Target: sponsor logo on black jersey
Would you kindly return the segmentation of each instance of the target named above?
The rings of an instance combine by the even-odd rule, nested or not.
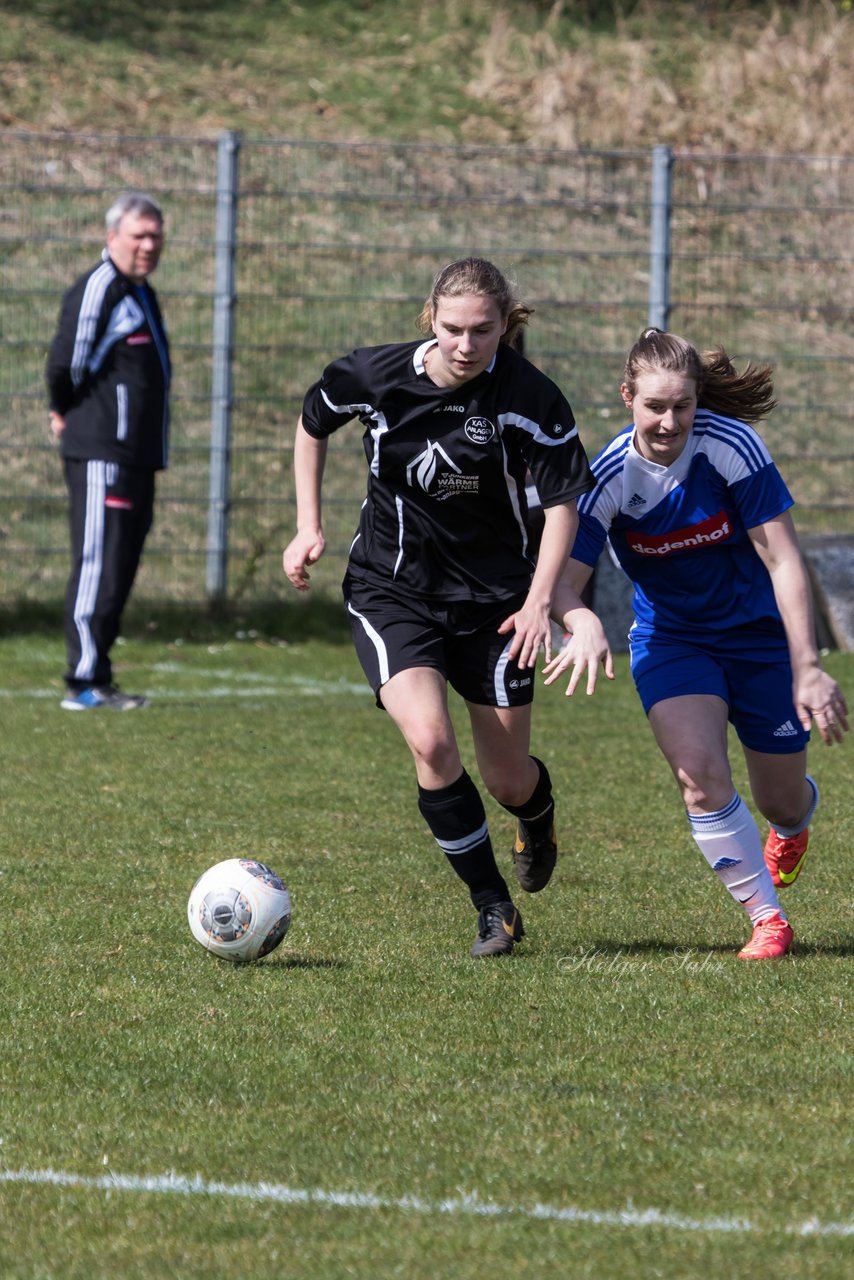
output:
[[[627,532],[626,539],[632,550],[646,556],[663,557],[679,552],[703,549],[726,540],[731,537],[733,530],[732,525],[726,511],[722,509],[717,514],[695,524],[663,534],[656,535],[634,532]]]
[[[495,432],[494,424],[489,419],[479,416],[475,416],[467,419],[464,425],[464,433],[472,443],[483,445],[487,444],[493,439]]]
[[[479,477],[464,475],[441,446],[428,440],[425,449],[407,465],[407,482],[412,487],[419,487],[432,498],[442,501],[458,495],[476,493],[479,489]]]

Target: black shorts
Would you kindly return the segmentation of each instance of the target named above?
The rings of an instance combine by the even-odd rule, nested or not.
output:
[[[458,694],[471,703],[490,706],[509,707],[528,705],[533,699],[534,669],[521,670],[507,653],[516,633],[499,634],[497,628],[505,619],[523,606],[526,592],[499,603],[450,602],[442,607],[417,599],[404,600],[377,587],[347,576],[343,588],[358,658],[381,707],[380,689],[391,677],[404,670],[419,667],[433,668],[441,673]]]

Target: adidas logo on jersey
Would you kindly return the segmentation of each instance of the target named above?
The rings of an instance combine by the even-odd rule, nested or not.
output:
[[[776,729],[773,734],[774,737],[784,737],[797,736],[798,731],[791,720],[787,720]]]
[[[647,500],[637,493],[634,493],[627,505],[629,510],[645,505]]]

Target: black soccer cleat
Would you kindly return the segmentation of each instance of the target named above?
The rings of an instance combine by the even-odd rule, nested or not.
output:
[[[478,935],[469,953],[474,957],[511,954],[515,942],[520,941],[524,934],[521,917],[517,909],[512,902],[501,902],[488,905],[480,909],[478,917]]]
[[[546,831],[539,833],[531,832],[520,819],[517,825],[517,833],[512,852],[517,878],[522,889],[530,893],[535,893],[545,888],[552,876],[557,861],[557,846],[554,824]]]

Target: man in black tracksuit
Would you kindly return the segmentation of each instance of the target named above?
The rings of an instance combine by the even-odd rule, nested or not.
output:
[[[155,293],[146,281],[157,265],[163,245],[163,218],[160,208],[147,196],[132,191],[119,197],[106,216],[107,244],[100,264],[80,277],[65,294],[47,363],[51,429],[60,442],[70,502],[72,564],[65,605],[67,656],[65,710],[105,707],[126,710],[145,706],[146,698],[123,693],[113,684],[110,654],[152,522],[156,472],[167,466],[170,369],[168,340]]]

